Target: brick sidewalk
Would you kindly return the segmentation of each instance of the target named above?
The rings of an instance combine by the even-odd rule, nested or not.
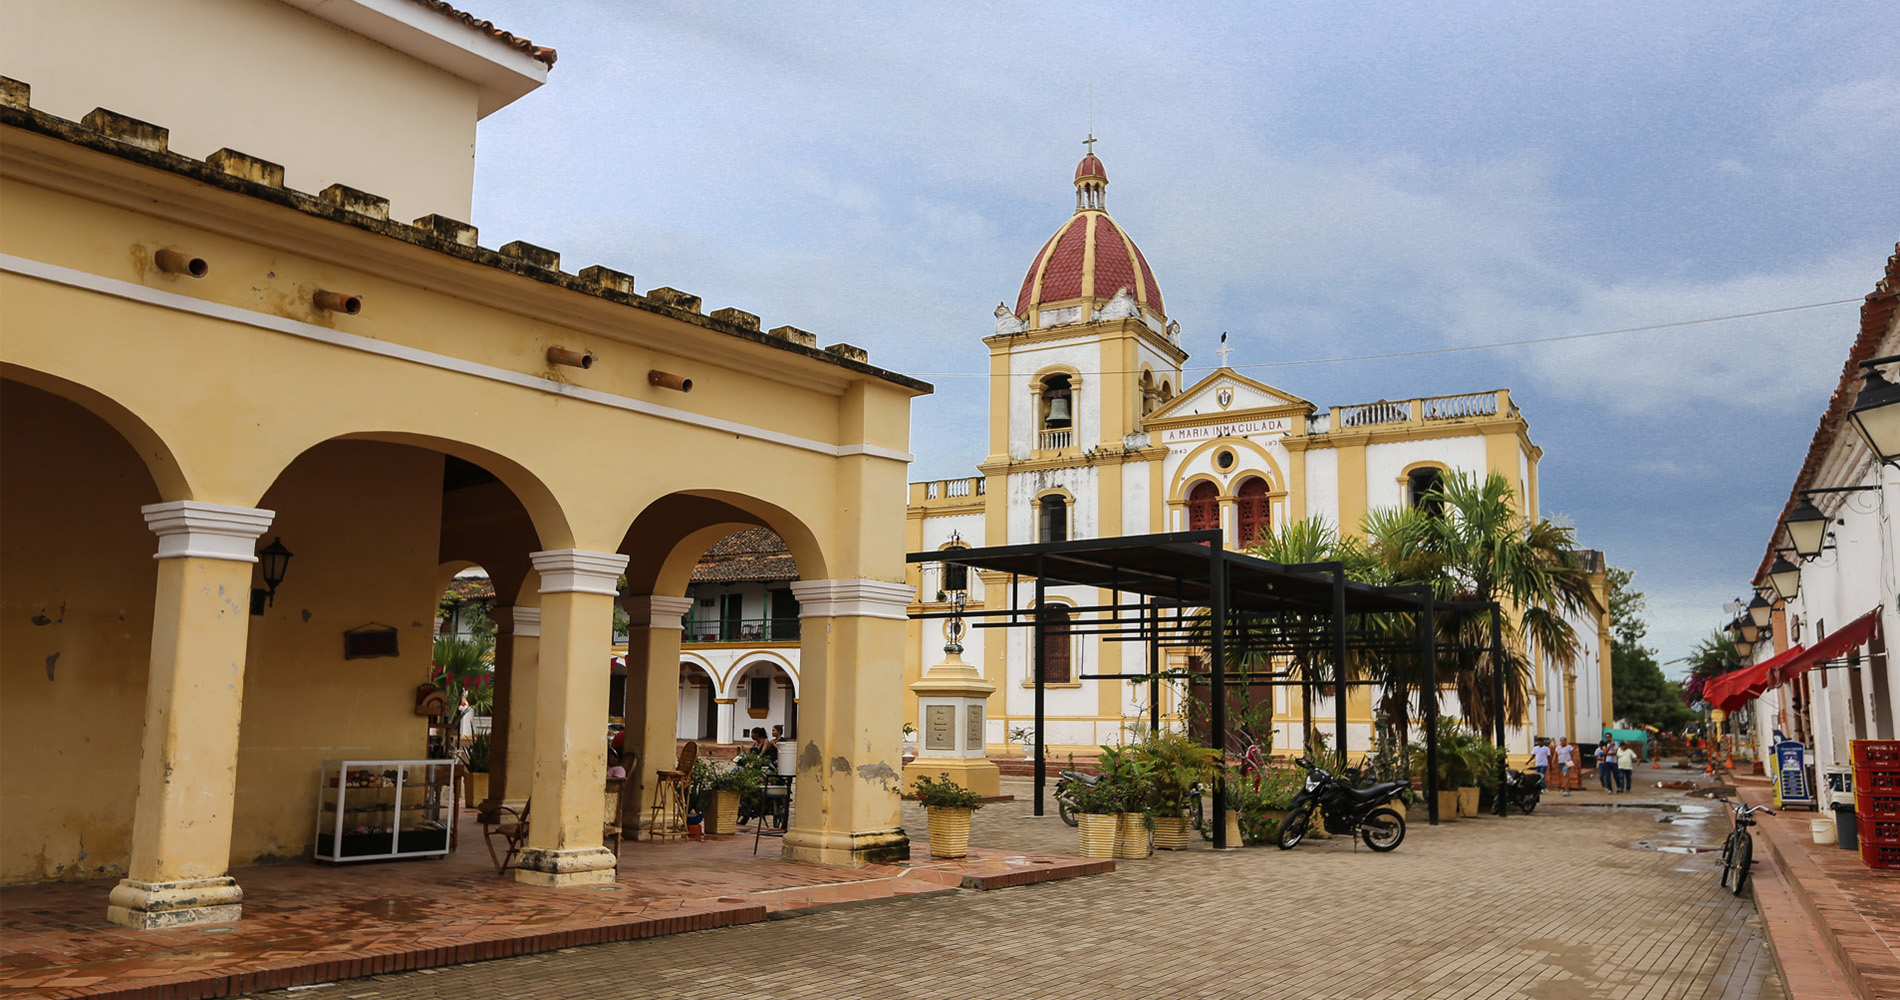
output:
[[[1808,822],[1819,814],[1803,810],[1787,810],[1775,816],[1759,816],[1758,847],[1757,876],[1771,863],[1787,885],[1790,902],[1799,907],[1806,924],[1825,951],[1812,959],[1832,959],[1832,971],[1845,980],[1853,995],[1861,997],[1900,997],[1900,873],[1868,870],[1856,852],[1813,843]],[[1785,965],[1792,954],[1796,962],[1810,961],[1808,939],[1783,922],[1770,920],[1775,946]],[[1772,805],[1772,790],[1765,779],[1737,778],[1738,794],[1750,805]],[[1802,990],[1790,971],[1796,999],[1801,1000]],[[1764,895],[1764,914],[1775,905]]]
[[[754,997],[775,1000],[948,1000],[952,998],[1056,1000],[1132,997],[1334,998],[1359,1000],[1523,997],[1551,1000],[1776,1000],[1785,997],[1753,905],[1720,889],[1714,853],[1676,853],[1718,842],[1707,814],[1601,807],[1612,800],[1602,795],[1559,800],[1529,817],[1470,819],[1430,829],[1418,818],[1397,852],[1376,855],[1340,837],[1286,852],[1261,847],[1219,854],[1204,847],[1121,863],[1114,873],[1012,891],[937,895],[697,933],[347,982],[315,995],[343,1000],[419,1000],[494,996],[588,1000],[634,996],[660,998]],[[1053,817],[1030,819],[1026,784],[1004,779],[1017,799],[978,812],[975,843],[1071,851],[1077,834]],[[1657,792],[1618,797],[1617,804],[1684,800]],[[915,831],[922,812],[906,804],[905,825]]]
[[[226,925],[135,932],[106,923],[103,911],[112,880],[0,888],[0,996],[212,997],[761,921],[775,914],[967,888],[987,889],[1112,870],[1114,864],[990,849],[962,861],[936,861],[920,848],[911,863],[853,868],[781,861],[777,840],[765,839],[754,857],[752,836],[624,845],[619,879],[612,885],[564,889],[532,887],[496,874],[474,824],[466,824],[457,853],[446,859],[335,867],[311,863],[241,870],[236,874],[245,892],[243,920]]]

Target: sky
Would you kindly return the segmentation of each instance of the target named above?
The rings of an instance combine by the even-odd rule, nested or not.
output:
[[[478,136],[475,218],[487,246],[519,239],[561,251],[569,271],[596,262],[704,297],[706,310],[729,306],[868,350],[873,363],[935,384],[912,408],[912,481],[973,475],[987,442],[987,336],[1041,244],[1074,210],[1071,175],[1092,125],[1110,180],[1106,206],[1151,263],[1198,379],[1228,330],[1236,369],[1322,406],[1509,387],[1541,449],[1541,508],[1634,577],[1648,599],[1650,645],[1665,662],[1685,655],[1748,587],[1858,327],[1858,300],[1874,288],[1900,231],[1900,88],[1886,3],[1114,3],[958,4],[706,3],[468,0],[475,14],[560,52],[547,86],[485,119]],[[1677,323],[1839,301],[1843,304],[1559,343],[1367,360],[1376,356]]]

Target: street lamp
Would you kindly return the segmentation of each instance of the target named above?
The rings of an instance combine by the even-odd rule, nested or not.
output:
[[[271,544],[258,552],[262,578],[266,586],[267,601],[273,605],[275,591],[284,579],[289,561],[293,554],[281,543],[281,537],[276,537]]]
[[[1770,623],[1772,606],[1758,591],[1747,607],[1748,616],[1757,627],[1766,628]]]
[[[1866,373],[1855,406],[1847,412],[1847,418],[1882,463],[1900,466],[1900,388],[1887,380],[1875,366],[1900,361],[1900,356],[1888,356],[1860,362]]]
[[[1778,554],[1769,571],[1768,578],[1771,586],[1784,602],[1792,600],[1798,595],[1800,574],[1799,567],[1787,560],[1784,556]]]
[[[1811,501],[1807,496],[1803,494],[1782,520],[1795,552],[1800,558],[1809,559],[1818,556],[1824,546],[1829,519]]]

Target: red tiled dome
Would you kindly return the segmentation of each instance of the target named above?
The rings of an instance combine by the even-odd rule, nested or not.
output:
[[[1077,212],[1039,249],[1023,280],[1015,310],[1017,316],[1036,324],[1035,314],[1042,308],[1090,300],[1097,309],[1125,288],[1131,291],[1143,311],[1165,324],[1164,302],[1152,271],[1140,250],[1099,205],[1100,189],[1107,184],[1102,162],[1091,153],[1077,166],[1075,182],[1079,190],[1093,190],[1095,201],[1086,204],[1079,194]]]

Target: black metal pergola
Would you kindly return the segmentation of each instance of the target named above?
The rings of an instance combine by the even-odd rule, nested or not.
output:
[[[1496,611],[1495,604],[1437,602],[1429,586],[1382,587],[1348,579],[1340,562],[1287,565],[1225,549],[1221,531],[1209,530],[910,553],[908,562],[949,564],[1010,575],[1009,607],[913,613],[917,619],[971,618],[973,627],[1033,630],[1035,815],[1043,815],[1047,774],[1044,742],[1047,622],[1042,610],[1047,586],[1087,586],[1111,593],[1108,603],[1066,608],[1077,616],[1063,627],[1070,634],[1096,636],[1105,641],[1146,643],[1150,659],[1147,672],[1078,675],[1078,679],[1144,681],[1149,684],[1150,730],[1159,729],[1162,680],[1204,681],[1210,689],[1210,745],[1226,753],[1228,732],[1228,655],[1251,652],[1277,658],[1321,653],[1334,664],[1331,681],[1316,681],[1308,669],[1299,680],[1269,671],[1265,682],[1249,677],[1249,684],[1333,686],[1338,766],[1346,767],[1347,688],[1376,682],[1346,680],[1344,666],[1354,651],[1390,656],[1419,656],[1426,665],[1427,695],[1422,697],[1426,738],[1426,786],[1429,823],[1438,824],[1436,719],[1438,715],[1435,619],[1440,612]],[[1206,673],[1163,669],[1160,651],[1168,646],[1206,650]],[[1368,625],[1383,615],[1406,615],[1414,622],[1409,634]],[[1018,607],[1019,582],[1034,580],[1034,609]],[[1216,848],[1228,847],[1217,805],[1212,837]],[[1224,779],[1217,779],[1215,802],[1225,803]],[[1499,644],[1496,613],[1492,614],[1494,657]],[[1502,712],[1498,712],[1497,743],[1503,747]],[[1502,671],[1492,670],[1500,688]]]

